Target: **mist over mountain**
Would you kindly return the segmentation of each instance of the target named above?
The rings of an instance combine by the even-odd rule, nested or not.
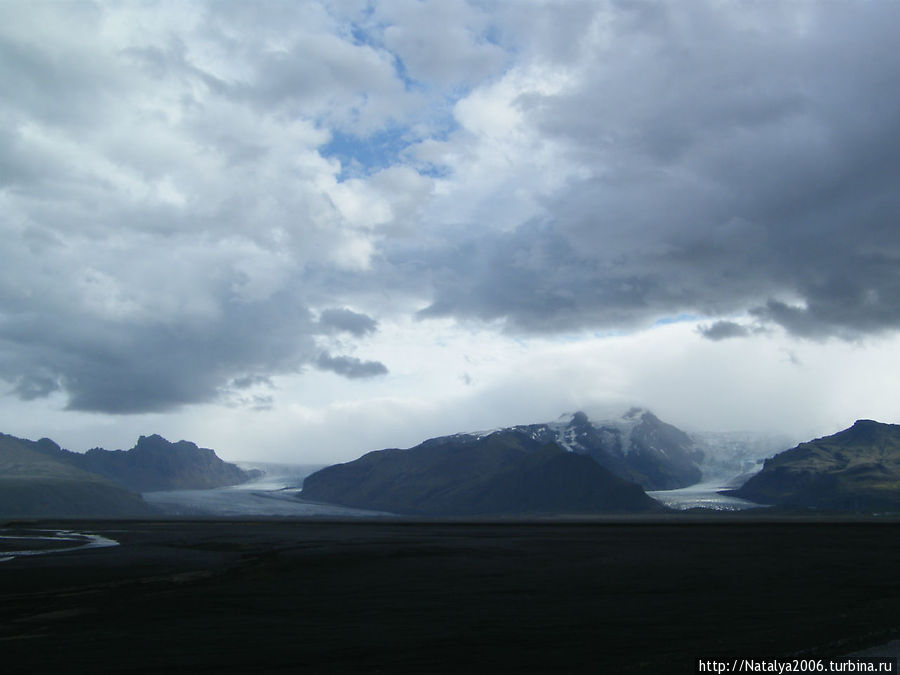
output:
[[[870,511],[877,510],[897,511],[900,507],[900,425],[886,424],[870,420],[859,420],[851,427],[833,435],[802,443],[767,460],[761,472],[749,479],[743,486],[729,494],[762,503],[788,507],[805,507],[828,510]]]
[[[583,411],[564,415],[554,422],[510,427],[511,431],[521,433],[540,443],[555,443],[575,454],[588,456],[620,478],[638,484],[646,490],[658,490],[679,488],[698,482],[702,476],[700,465],[704,457],[703,450],[687,433],[670,424],[663,422],[651,412],[635,406],[619,417],[594,423]],[[463,439],[468,435],[462,434],[450,438]]]

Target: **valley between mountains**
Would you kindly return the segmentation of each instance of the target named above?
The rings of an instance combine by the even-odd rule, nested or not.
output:
[[[201,494],[215,489],[219,504],[246,494],[269,498],[273,515],[391,515],[426,517],[538,516],[666,513],[675,502],[664,497],[678,490],[711,486],[725,508],[755,506],[773,512],[808,512],[895,513],[900,511],[900,426],[861,419],[844,431],[789,448],[783,438],[758,434],[688,433],[643,409],[633,408],[617,417],[596,422],[583,412],[564,415],[555,421],[433,438],[411,448],[376,450],[350,462],[285,474],[281,482],[266,482],[267,465],[243,468],[220,459],[213,450],[187,441],[170,442],[158,435],[143,436],[127,451],[95,448],[83,453],[67,451],[48,438],[33,441],[0,434],[0,517],[128,517],[185,513],[215,515],[216,511],[167,509],[165,495]],[[266,515],[264,505],[247,515]],[[334,510],[316,509],[314,505],[330,505]],[[227,486],[248,486],[240,492]]]

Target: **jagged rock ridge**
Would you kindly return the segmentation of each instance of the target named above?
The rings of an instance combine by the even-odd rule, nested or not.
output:
[[[84,470],[103,476],[131,490],[139,492],[180,489],[208,489],[246,482],[251,476],[233,464],[221,460],[212,449],[199,447],[194,443],[184,440],[173,443],[157,434],[149,436],[140,436],[135,446],[128,451],[118,450],[110,451],[99,448],[92,449],[83,454],[64,450],[49,439],[42,439],[37,443],[45,454]]]

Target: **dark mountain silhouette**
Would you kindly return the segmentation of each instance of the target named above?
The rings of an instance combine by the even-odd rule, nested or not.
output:
[[[698,463],[704,458],[700,446],[687,434],[674,426],[661,421],[651,412],[638,408],[633,408],[619,418],[597,422],[592,422],[584,412],[564,415],[554,422],[516,426],[489,432],[458,434],[430,439],[420,445],[427,447],[436,447],[448,444],[464,446],[473,444],[490,435],[515,433],[540,445],[554,443],[575,454],[587,456],[620,478],[640,485],[647,490],[659,490],[685,487],[700,481],[703,475]]]
[[[243,483],[252,476],[233,464],[221,460],[212,449],[198,447],[195,443],[183,440],[173,443],[158,435],[140,436],[135,446],[128,451],[118,450],[110,451],[99,448],[94,448],[83,454],[62,449],[50,439],[42,439],[38,443],[38,449],[53,459],[107,478],[131,490],[139,492],[180,489],[207,489]]]
[[[740,488],[728,493],[760,503],[789,507],[811,507],[827,510],[875,511],[900,511],[900,425],[885,424],[869,420],[859,420],[850,428],[833,435],[801,444],[766,461],[762,470],[750,479]]]
[[[408,450],[393,449],[371,452],[352,462],[328,467],[306,478],[301,495],[304,499],[395,513],[438,516],[497,514],[550,514],[645,512],[662,512],[664,508],[648,497],[638,485],[621,479],[589,457],[565,450],[555,443],[544,442],[519,428],[500,431],[483,436],[463,435],[432,439]]]

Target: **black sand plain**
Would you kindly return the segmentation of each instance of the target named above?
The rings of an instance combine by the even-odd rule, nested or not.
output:
[[[0,646],[5,672],[66,673],[147,672],[420,673],[498,672],[693,673],[696,658],[828,657],[900,637],[900,522],[896,520],[759,519],[725,515],[714,517],[629,518],[556,521],[439,521],[189,520],[27,522],[28,527],[65,528],[101,534],[120,541],[121,546],[15,559],[0,563]]]

